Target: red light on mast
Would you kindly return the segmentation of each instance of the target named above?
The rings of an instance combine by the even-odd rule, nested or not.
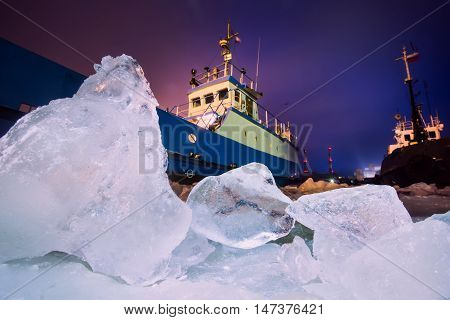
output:
[[[332,163],[333,165],[332,155],[331,157],[332,148],[330,145],[328,148],[328,162],[329,174],[332,175],[334,174],[333,166]]]
[[[303,151],[304,155],[304,157],[305,157],[303,161],[303,173],[308,174],[309,172],[308,165],[308,161],[306,153],[306,147]]]

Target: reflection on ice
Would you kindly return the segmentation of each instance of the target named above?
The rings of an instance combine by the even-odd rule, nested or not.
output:
[[[192,229],[211,240],[233,247],[247,249],[259,246],[288,234],[293,226],[293,219],[285,213],[286,206],[291,203],[290,199],[281,192],[276,186],[271,172],[262,164],[253,163],[230,171],[220,176],[208,177],[204,179],[193,188],[188,198],[187,203],[193,211]]]

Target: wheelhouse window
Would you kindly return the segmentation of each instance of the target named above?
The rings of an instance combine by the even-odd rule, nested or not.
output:
[[[253,116],[253,101],[250,97],[246,96],[245,99],[246,97],[246,112],[249,116]]]
[[[212,93],[210,94],[208,94],[204,96],[205,102],[206,104],[210,104],[214,102],[214,97]]]
[[[411,136],[409,134],[406,134],[404,135],[405,141],[411,141]]]
[[[235,102],[239,103],[240,101],[240,92],[236,91],[235,90],[235,94],[234,98]]]
[[[193,97],[192,102],[193,107],[199,107],[201,105],[201,101],[199,97],[195,98],[194,99]]]
[[[222,90],[221,90],[218,92],[219,100],[223,100],[228,99],[228,89],[224,89]]]
[[[430,139],[436,139],[436,132],[434,131],[429,131],[428,134]]]

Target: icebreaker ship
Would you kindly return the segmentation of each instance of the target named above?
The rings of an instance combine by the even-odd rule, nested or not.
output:
[[[282,185],[299,178],[307,170],[306,159],[299,163],[299,149],[294,127],[279,120],[258,102],[262,95],[257,88],[257,82],[249,78],[245,69],[236,67],[232,62],[231,44],[239,41],[238,33],[232,33],[229,24],[227,34],[219,42],[223,63],[214,67],[207,67],[200,74],[193,68],[189,90],[187,94],[188,102],[171,108],[161,107],[157,108],[163,143],[168,153],[168,173],[171,179],[187,182],[208,176],[221,174],[231,169],[255,162],[261,163],[267,166],[273,174],[277,184]],[[1,52],[9,53],[1,56],[0,62],[3,72],[0,76],[0,87],[10,88],[0,92],[0,136],[4,133],[22,116],[39,106],[47,104],[52,100],[72,96],[86,77],[6,41],[0,39]],[[147,169],[144,164],[143,170],[151,170],[149,165]]]
[[[188,102],[165,110],[158,109],[163,143],[168,152],[168,174],[174,179],[199,179],[206,176],[221,174],[231,169],[255,162],[264,164],[270,169],[278,184],[282,185],[300,177],[302,167],[299,161],[299,151],[297,140],[289,123],[281,122],[257,102],[263,96],[257,89],[257,83],[247,76],[245,69],[236,67],[232,62],[231,43],[239,41],[238,33],[232,33],[228,23],[227,35],[219,41],[223,63],[214,67],[205,67],[203,72],[199,73],[195,69],[191,70],[190,88],[187,94]]]

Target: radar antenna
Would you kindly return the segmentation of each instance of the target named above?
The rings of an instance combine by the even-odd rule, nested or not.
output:
[[[223,56],[224,62],[224,69],[226,74],[228,69],[228,64],[230,63],[232,59],[232,55],[230,47],[230,41],[234,38],[236,43],[240,43],[240,38],[238,37],[239,33],[233,33],[231,29],[230,22],[228,22],[227,27],[227,34],[225,38],[219,40],[219,45],[221,48],[221,55]]]

